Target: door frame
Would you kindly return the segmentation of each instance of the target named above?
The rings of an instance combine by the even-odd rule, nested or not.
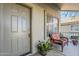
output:
[[[30,51],[26,53],[25,51],[25,53],[20,55],[20,56],[24,56],[30,54],[28,53],[32,53],[32,7],[30,7],[21,3],[16,3],[16,4],[26,8],[29,8],[30,10],[30,36],[29,34],[30,40]]]

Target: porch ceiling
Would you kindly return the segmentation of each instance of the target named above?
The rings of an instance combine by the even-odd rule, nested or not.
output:
[[[62,10],[75,10],[73,11],[78,10],[79,10],[79,3],[57,3],[55,4],[59,6],[58,7]]]

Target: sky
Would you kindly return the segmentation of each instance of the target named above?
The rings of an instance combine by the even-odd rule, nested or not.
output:
[[[60,14],[61,20],[66,20],[66,18],[75,17],[75,16],[79,16],[79,12],[73,11],[61,11]]]
[[[79,16],[79,12],[74,12],[76,11],[72,12],[74,11],[61,11],[60,14],[61,19],[65,20],[63,19],[65,18],[72,17],[76,16]]]

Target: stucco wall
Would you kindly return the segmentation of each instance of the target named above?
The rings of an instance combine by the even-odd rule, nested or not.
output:
[[[44,40],[44,10],[46,10],[46,12],[53,16],[54,16],[58,13],[56,11],[52,9],[47,6],[46,8],[46,5],[44,9],[43,7],[45,6],[42,7],[37,4],[24,4],[32,8],[32,53],[36,53],[37,49],[36,50],[36,45],[37,45],[39,40],[42,41]]]

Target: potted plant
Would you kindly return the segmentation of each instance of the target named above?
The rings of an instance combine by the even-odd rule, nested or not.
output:
[[[39,40],[39,44],[37,46],[38,52],[42,55],[44,56],[47,55],[47,52],[52,49],[52,45],[47,41],[48,42],[40,42]]]

